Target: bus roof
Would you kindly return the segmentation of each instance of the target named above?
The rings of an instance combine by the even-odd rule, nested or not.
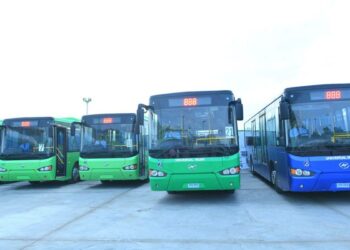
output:
[[[273,103],[280,99],[284,95],[285,97],[288,93],[292,92],[301,92],[311,90],[323,89],[342,88],[350,88],[350,83],[339,83],[331,84],[327,84],[308,85],[302,86],[291,87],[284,89],[284,94],[280,95],[276,98],[274,99],[266,105],[253,115],[248,118],[244,123],[245,124],[249,122],[250,122],[251,119],[255,117],[268,107]]]
[[[120,116],[136,116],[136,114],[134,113],[107,113],[105,114],[99,114],[85,115],[82,117],[82,121],[83,120],[87,118],[95,118],[99,117]]]
[[[286,93],[291,92],[298,92],[307,90],[322,89],[339,88],[350,88],[350,83],[337,83],[333,84],[324,84],[312,85],[300,86],[287,88],[283,91]]]
[[[56,123],[69,123],[78,122],[81,120],[74,118],[70,117],[66,118],[62,118],[46,117],[19,117],[17,118],[13,118],[5,119],[3,120],[3,124],[9,124],[13,122],[20,121],[24,121],[29,120],[27,121],[40,120],[51,120],[55,122]]]
[[[217,94],[228,94],[233,95],[232,91],[230,90],[216,90],[212,91],[195,91],[181,92],[169,93],[154,95],[150,97],[150,99],[162,97],[166,97],[181,96],[200,95]]]

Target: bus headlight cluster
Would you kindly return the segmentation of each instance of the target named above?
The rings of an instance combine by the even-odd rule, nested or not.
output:
[[[135,164],[131,165],[125,166],[122,168],[125,170],[136,170],[137,169],[137,165]]]
[[[8,171],[4,168],[0,167],[0,172],[5,172]]]
[[[232,175],[239,174],[240,172],[240,167],[233,167],[225,169],[221,171],[220,170],[220,174],[225,175]]]
[[[42,167],[37,170],[41,171],[51,171],[52,170],[52,166],[51,165],[49,166]]]
[[[313,175],[315,174],[311,171],[306,170],[298,169],[291,168],[290,170],[290,174],[293,176],[304,177],[308,177]]]
[[[153,177],[165,177],[167,174],[165,172],[156,170],[150,170],[149,173],[150,176]]]
[[[79,171],[87,171],[90,169],[86,166],[82,165],[79,167]]]

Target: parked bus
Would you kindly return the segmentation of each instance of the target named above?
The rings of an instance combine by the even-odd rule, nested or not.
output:
[[[115,180],[143,180],[148,179],[147,158],[147,153],[145,139],[145,130],[142,125],[140,128],[136,119],[136,114],[130,113],[118,113],[116,114],[105,114],[87,115],[82,117],[82,128],[81,133],[82,139],[80,161],[80,175],[83,180],[95,180],[103,183]]]
[[[33,117],[22,118],[4,119],[1,129],[0,166],[0,181],[28,181],[33,184],[45,181],[52,181],[54,180],[75,182],[79,180],[78,162],[79,158],[80,139],[77,137],[72,137],[69,133],[72,123],[79,120],[71,118]]]
[[[222,190],[233,191],[240,187],[240,165],[237,120],[243,120],[243,108],[240,99],[235,100],[232,91],[201,91],[199,92],[189,92],[175,93],[151,96],[149,106],[139,104],[138,117],[142,124],[143,109],[148,110],[150,127],[149,138],[149,170],[151,189],[155,191],[166,191],[170,193],[174,191],[207,190]]]
[[[350,190],[350,84],[328,84],[322,85],[295,87],[285,89],[282,95],[277,98],[251,118],[245,124],[245,137],[248,163],[253,173],[257,173],[272,183],[277,191],[307,192],[312,191],[341,191]]]

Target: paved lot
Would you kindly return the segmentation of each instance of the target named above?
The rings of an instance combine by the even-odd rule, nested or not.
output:
[[[164,192],[151,192],[147,183],[119,183],[105,186],[97,182],[81,182],[77,184],[48,184],[35,186],[25,183],[15,183],[0,185],[0,249],[172,249],[331,249],[350,249],[350,193],[285,194],[281,195],[275,193],[271,187],[259,178],[253,176],[245,170],[242,174],[242,189],[233,194],[215,192],[193,193],[169,195]]]

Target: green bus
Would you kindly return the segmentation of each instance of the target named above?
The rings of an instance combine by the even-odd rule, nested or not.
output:
[[[79,158],[80,137],[71,136],[70,131],[72,125],[79,120],[72,118],[34,117],[21,118],[5,119],[1,127],[0,167],[0,181],[28,181],[33,184],[46,181],[51,181],[55,180],[75,182],[79,180],[79,166],[78,162]],[[74,128],[80,130],[77,124]]]
[[[243,106],[240,99],[235,100],[232,92],[227,90],[221,91],[184,92],[150,96],[150,102],[148,106],[140,104],[138,112],[141,125],[144,110],[148,111],[149,127],[149,172],[151,188],[154,191],[167,191],[171,193],[176,191],[209,190],[224,190],[232,192],[240,187],[240,162],[237,120],[243,120]]]
[[[87,115],[82,117],[81,136],[82,139],[79,162],[80,168],[79,168],[81,179],[86,180],[100,181],[104,183],[117,180],[143,180],[148,179],[147,159],[147,155],[145,135],[146,132],[143,126],[140,127],[136,118],[136,114],[132,113],[115,113],[113,114],[103,114]]]

